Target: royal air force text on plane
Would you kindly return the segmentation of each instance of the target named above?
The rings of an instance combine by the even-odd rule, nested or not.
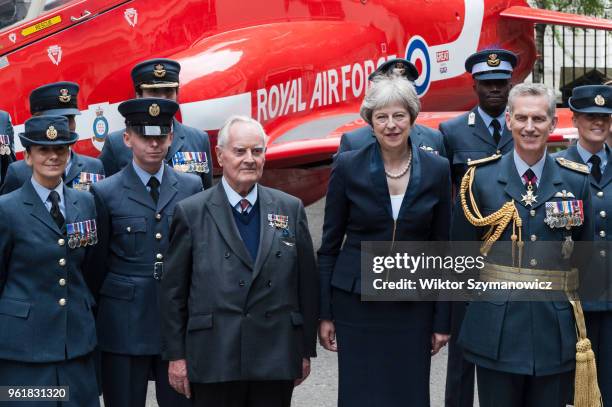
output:
[[[377,67],[388,59],[397,58],[394,54],[376,60],[367,60],[322,71],[316,73],[312,89],[307,89],[304,83],[305,81],[303,77],[298,78],[257,90],[256,94],[257,106],[257,118],[260,122],[307,110],[339,103],[353,98],[358,99],[362,98],[368,85],[368,77]]]

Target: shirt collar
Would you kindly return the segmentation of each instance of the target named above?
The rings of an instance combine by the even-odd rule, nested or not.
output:
[[[537,178],[536,185],[539,185],[543,171],[547,155],[546,149],[541,159],[532,166],[530,166],[521,159],[516,150],[513,150],[513,155],[515,166],[520,177],[522,178],[525,172],[530,168],[531,168]]]
[[[58,185],[54,189],[49,189],[45,187],[40,184],[32,177],[31,182],[37,194],[40,198],[44,204],[48,201],[49,195],[53,190],[58,192],[60,198],[60,202],[64,202],[63,191],[63,183],[60,181]]]
[[[583,162],[590,166],[593,165],[589,161],[593,154],[585,149],[585,148],[581,146],[579,140],[576,145],[578,152]],[[600,167],[603,168],[607,165],[607,152],[609,151],[609,147],[605,143],[601,150],[594,154],[600,157],[601,162]]]
[[[243,197],[234,190],[233,189],[226,180],[224,176],[223,176],[221,181],[227,197],[229,202],[232,207],[236,207],[242,199],[247,199],[252,208],[256,203],[258,196],[257,185],[256,183],[246,197]]]
[[[498,121],[500,125],[500,129],[504,129],[504,120],[505,112],[504,112],[500,115],[496,117],[493,117],[488,114],[479,106],[477,108],[479,114],[483,120],[484,123],[487,128],[491,133],[492,135],[491,123],[494,119],[498,120]]]
[[[151,174],[139,167],[135,162],[136,161],[132,161],[133,167],[136,173],[144,185],[147,186],[148,182],[153,175],[159,182],[161,186],[163,175],[164,170],[164,166],[163,162],[159,169],[155,174]]]

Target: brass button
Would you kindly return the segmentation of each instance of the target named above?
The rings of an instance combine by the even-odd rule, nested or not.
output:
[[[605,250],[601,250],[600,252],[600,256],[602,257],[606,257],[606,252]]]
[[[240,280],[239,282],[239,286],[242,287],[246,286],[245,285],[245,281],[244,280]]]
[[[160,221],[162,217],[163,216],[159,213],[158,212],[155,216],[155,219],[158,221]]]
[[[65,244],[65,239],[61,238],[58,241],[58,245],[60,246],[64,246]]]
[[[62,267],[66,265],[66,260],[64,258],[60,258],[58,262],[61,267],[62,265]]]
[[[129,225],[127,228],[126,226],[126,230],[129,234],[131,232],[131,228]]]
[[[161,233],[157,233],[156,232],[155,237],[157,240],[161,240],[162,239],[162,235]]]
[[[60,300],[59,298],[58,304],[63,307],[64,306],[66,305],[67,301],[66,299],[62,298]]]
[[[63,278],[62,277],[59,281],[59,285],[62,286],[62,287],[66,285],[66,280]]]
[[[601,212],[600,210],[600,216],[601,218],[605,218],[607,214],[606,213],[606,212],[602,210]]]
[[[536,215],[536,211],[532,209],[531,211],[530,209],[530,216],[534,217]]]
[[[468,158],[467,161],[469,164],[471,162],[471,158]]]
[[[162,259],[163,261],[163,255],[160,253],[159,252],[156,256],[156,259],[161,261]]]
[[[597,197],[602,198],[603,198],[604,194],[603,191],[600,191],[596,193]]]
[[[498,150],[496,150],[496,154],[501,154],[501,152],[498,148]]]
[[[532,266],[536,266],[537,264],[537,260],[535,259],[531,259],[530,261],[530,265]]]
[[[602,238],[606,237],[606,232],[603,230],[602,229],[599,233],[599,234]]]
[[[535,241],[537,240],[537,236],[535,235],[531,235],[530,237],[531,241]]]

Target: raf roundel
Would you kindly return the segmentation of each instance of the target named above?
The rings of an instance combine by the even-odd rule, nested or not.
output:
[[[423,96],[428,90],[431,80],[431,62],[427,44],[423,38],[419,36],[413,36],[409,41],[407,46],[405,59],[414,64],[420,72],[418,77],[414,82],[415,89],[419,97]]]

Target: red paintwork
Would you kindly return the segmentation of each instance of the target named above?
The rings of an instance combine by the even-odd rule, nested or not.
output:
[[[350,83],[361,91],[355,93],[350,86],[331,99],[312,104],[319,76],[328,71],[341,72],[342,67],[361,63],[362,78],[379,63],[390,56],[405,56],[407,42],[415,35],[421,36],[430,47],[452,42],[460,36],[466,17],[464,1],[460,0],[281,0],[75,0],[36,19],[0,33],[0,54],[9,65],[0,68],[1,109],[10,112],[14,123],[20,126],[29,116],[28,96],[32,89],[46,83],[62,80],[71,80],[80,83],[79,104],[84,111],[91,105],[108,102],[113,105],[134,96],[129,71],[137,62],[154,57],[166,57],[178,60],[182,65],[180,99],[185,122],[215,133],[224,117],[215,117],[235,112],[218,99],[246,94],[251,106],[249,114],[262,121],[270,137],[266,167],[270,170],[288,169],[329,161],[343,131],[362,123],[358,121],[342,127],[348,119],[309,139],[289,141],[280,138],[293,130],[358,112],[363,95],[363,79]],[[520,56],[513,80],[520,82],[530,73],[535,57],[533,26],[525,12],[526,3],[522,0],[465,0],[471,2],[484,1],[484,14],[477,49],[500,47],[512,50]],[[432,82],[421,100],[423,112],[466,110],[476,104],[471,77],[464,73],[452,78]],[[275,171],[274,186],[290,185],[309,201],[325,182],[325,169],[307,178],[302,171]],[[259,90],[264,88],[272,101],[272,88],[292,83],[299,84],[298,100],[275,116],[258,108]],[[24,38],[20,30],[59,15],[63,21]],[[95,148],[86,129],[74,150],[96,157],[100,146]],[[211,111],[186,115],[186,106],[211,99],[216,103]],[[451,116],[446,113],[424,113],[418,120],[436,127],[440,120]],[[54,64],[48,54],[48,48],[55,45],[62,48],[61,62]],[[138,20],[131,26],[125,15],[128,9],[136,10]],[[86,16],[74,23],[71,17]],[[197,120],[207,112],[206,120]]]

